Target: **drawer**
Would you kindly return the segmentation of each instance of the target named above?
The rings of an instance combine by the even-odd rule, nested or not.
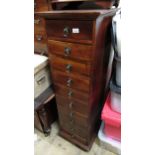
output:
[[[67,108],[65,109],[75,111],[84,115],[88,115],[89,113],[89,108],[87,104],[87,103],[80,101],[81,100],[67,98],[59,95],[56,95],[56,100],[57,104],[61,106]]]
[[[51,61],[50,62],[53,68],[54,69],[55,69],[68,73],[80,74],[89,76],[91,73],[91,66],[90,64],[86,62],[87,63],[82,63],[66,59],[62,58],[52,54],[49,54],[49,57]]]
[[[57,107],[59,115],[59,120],[63,121],[63,122],[71,124],[72,123],[73,123],[81,127],[82,128],[88,127],[88,124],[90,124],[89,120],[88,122],[88,117],[85,116],[77,112],[75,112],[71,110],[69,110],[66,108],[57,104]]]
[[[59,133],[61,136],[67,139],[72,142],[75,141],[73,142],[77,142],[78,140],[78,144],[80,142],[84,144],[88,144],[88,140],[86,138],[82,138],[82,137],[77,135],[73,133],[71,133],[67,131],[65,131],[67,130],[63,128],[65,127],[60,126],[60,130],[61,129]]]
[[[77,42],[92,43],[93,37],[93,21],[85,21],[67,20],[46,20],[47,34],[49,38],[53,38],[55,40],[67,40],[69,39],[70,41]]]
[[[76,43],[61,42],[61,41],[48,40],[48,42],[49,52],[55,54],[68,58],[71,58],[77,60],[86,61],[90,61],[92,58],[92,53],[93,47],[89,45],[84,45]]]
[[[47,45],[47,37],[44,31],[41,31],[34,34],[34,41],[40,43],[46,43]]]
[[[34,98],[38,97],[41,93],[42,93],[50,86],[52,82],[51,81],[49,67],[46,67],[34,75]]]
[[[47,55],[48,51],[47,44],[46,43],[36,42],[35,40],[34,45],[34,51],[38,53]]]
[[[48,11],[48,0],[34,0],[34,11]]]
[[[45,20],[42,18],[36,15],[35,14],[34,21],[34,30],[35,34],[41,31],[44,31],[45,33]]]
[[[70,88],[68,88],[59,84],[55,83],[54,82],[54,87],[56,94],[56,95],[60,95],[70,99],[75,99],[85,102],[87,105],[89,98],[89,94],[85,93],[75,90],[74,90]]]
[[[88,92],[89,92],[90,88],[90,79],[84,76],[78,75],[71,74],[73,75],[71,75],[57,70],[53,70],[52,75],[52,77],[55,83],[58,83],[70,88],[76,89],[81,91]]]
[[[77,125],[73,124],[75,123],[71,124],[60,120],[59,121],[61,128],[62,128],[73,135],[79,135],[80,137],[88,139],[90,136],[90,129],[86,128],[88,127],[82,128],[81,128]]]

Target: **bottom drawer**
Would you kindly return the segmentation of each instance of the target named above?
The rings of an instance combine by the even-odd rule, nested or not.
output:
[[[84,144],[87,144],[89,141],[87,139],[83,138],[82,137],[75,134],[73,134],[67,131],[67,130],[60,126],[60,135],[66,138],[72,140],[70,141],[74,140],[80,142]]]
[[[89,140],[90,134],[91,136],[92,128],[89,129],[88,127],[80,127],[80,126],[75,124],[73,120],[73,122],[69,121],[71,122],[65,122],[64,120],[60,119],[59,120],[60,126],[71,134],[77,135],[88,140]]]

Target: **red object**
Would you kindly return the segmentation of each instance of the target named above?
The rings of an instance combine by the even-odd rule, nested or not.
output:
[[[110,96],[109,94],[106,100],[105,104],[102,111],[101,118],[104,123],[104,127],[103,130],[104,134],[111,138],[112,138],[116,140],[121,141],[121,114],[112,110],[110,106]]]

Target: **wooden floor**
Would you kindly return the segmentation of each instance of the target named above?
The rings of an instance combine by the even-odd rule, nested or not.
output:
[[[52,123],[52,128],[50,136],[46,137],[42,133],[35,129],[34,134],[35,135],[34,140],[35,138],[34,145],[34,155],[117,155],[104,149],[99,146],[99,141],[97,137],[90,151],[88,152],[86,152],[80,149],[71,143],[67,141],[59,136],[58,137],[58,132],[59,130],[57,122],[56,121],[53,125]]]

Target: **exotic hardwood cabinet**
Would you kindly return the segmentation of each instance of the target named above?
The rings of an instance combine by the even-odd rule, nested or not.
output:
[[[100,121],[101,104],[101,99],[105,94],[105,90],[108,63],[109,59],[111,38],[110,37],[110,31],[112,16],[115,15],[116,9],[110,10],[90,10],[84,11],[80,10],[72,11],[58,11],[38,12],[38,15],[45,17],[46,21],[46,31],[48,39],[48,48],[49,50],[48,55],[50,60],[50,64],[52,68],[52,79],[53,79],[58,111],[60,127],[60,135],[71,142],[86,150],[90,149],[96,135]]]

